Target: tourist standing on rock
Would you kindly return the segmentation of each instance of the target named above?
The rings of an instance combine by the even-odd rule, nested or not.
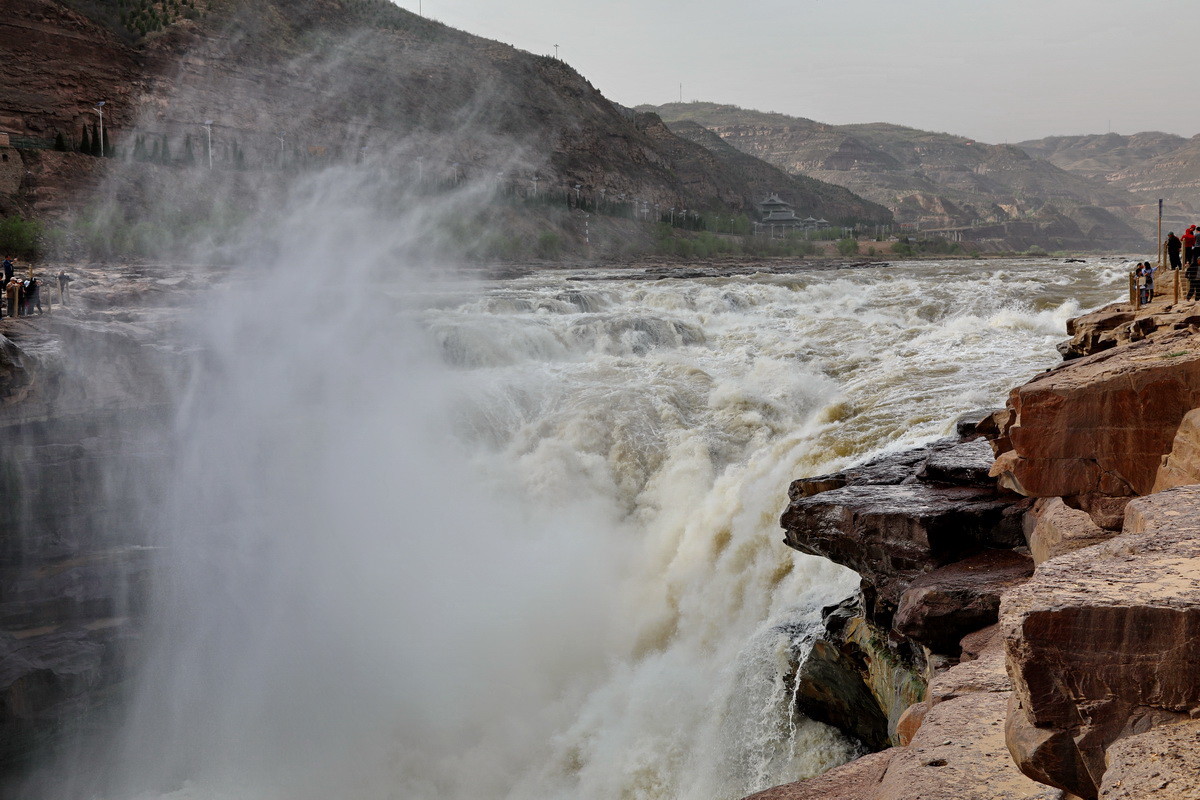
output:
[[[12,279],[15,271],[14,258],[8,255],[3,261],[1,266],[3,271],[0,280],[0,293],[5,293],[8,285]],[[17,312],[14,306],[10,303],[7,307],[8,316],[15,316]]]
[[[1154,272],[1157,270],[1148,261],[1141,264],[1141,273],[1143,277],[1142,286],[1142,298],[1141,303],[1144,305],[1152,302],[1154,295]]]
[[[72,279],[65,271],[60,271],[57,278],[60,294],[60,303],[66,306],[69,302],[69,285]]]
[[[1200,300],[1200,282],[1197,275],[1197,268],[1194,262],[1190,261],[1186,264],[1184,276],[1188,281],[1188,290],[1186,299],[1191,300]]]
[[[21,280],[8,280],[5,291],[7,300],[7,306],[10,316],[19,316],[21,311],[20,307],[21,295]]]
[[[1171,231],[1168,235],[1166,242],[1166,247],[1172,271],[1177,270],[1181,268],[1181,255],[1182,241]]]
[[[39,315],[43,314],[43,310],[40,302],[40,281],[35,278],[29,278],[24,283],[24,314],[28,316],[32,315],[35,305]]]
[[[1185,232],[1181,238],[1184,251],[1184,263],[1189,266],[1192,265],[1195,259],[1195,240],[1196,242],[1195,232],[1196,226],[1192,225]]]

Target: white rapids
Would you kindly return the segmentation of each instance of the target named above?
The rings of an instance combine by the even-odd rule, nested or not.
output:
[[[188,444],[174,496],[163,501],[173,528],[171,593],[161,599],[161,644],[140,678],[143,687],[122,735],[126,781],[110,797],[185,800],[323,800],[330,797],[459,800],[727,800],[818,773],[855,755],[857,746],[829,728],[793,715],[786,672],[796,640],[818,620],[820,608],[854,591],[855,574],[783,546],[778,522],[789,482],[946,434],[960,413],[1002,404],[1009,389],[1055,363],[1066,318],[1118,297],[1127,273],[1120,261],[1011,260],[899,263],[886,267],[695,279],[636,280],[618,271],[540,271],[521,278],[469,286],[425,283],[353,304],[352,327],[332,327],[318,301],[230,302],[209,331],[212,361],[185,398],[179,433]],[[365,320],[381,327],[355,337]]]

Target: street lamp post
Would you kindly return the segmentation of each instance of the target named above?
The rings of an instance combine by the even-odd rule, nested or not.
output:
[[[212,171],[213,165],[212,159],[211,138],[211,130],[213,122],[212,120],[205,120],[203,124],[206,129],[206,145],[208,165],[208,169]]]
[[[100,153],[102,157],[105,155],[104,138],[103,107],[106,103],[106,101],[98,101],[95,106],[99,116],[99,127]]]

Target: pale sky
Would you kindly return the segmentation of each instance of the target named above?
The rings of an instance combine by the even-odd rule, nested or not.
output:
[[[1193,0],[839,0],[689,0],[395,0],[400,6],[474,34],[503,41],[536,54],[556,52],[611,100],[628,106],[678,101],[682,82],[683,99],[710,101],[810,118],[827,123],[888,122],[962,135],[993,143],[1071,134],[1160,130],[1190,137],[1200,132],[1200,87],[1186,83],[1200,74],[1200,5]]]

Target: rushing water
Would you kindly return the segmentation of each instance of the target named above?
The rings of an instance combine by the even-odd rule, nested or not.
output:
[[[778,523],[789,481],[946,434],[959,413],[1002,403],[1008,389],[1055,362],[1066,318],[1119,296],[1126,272],[1119,261],[979,260],[895,264],[889,267],[685,280],[637,280],[619,272],[539,271],[527,277],[482,285],[412,282],[327,307],[324,298],[275,286],[274,295],[231,296],[207,324],[208,356],[182,402],[178,478],[163,506],[169,588],[158,598],[159,624],[120,743],[120,771],[109,796],[261,800],[344,798],[720,800],[812,774],[852,757],[856,746],[825,726],[795,717],[786,686],[794,648],[826,605],[857,587],[853,573],[783,546]]]

